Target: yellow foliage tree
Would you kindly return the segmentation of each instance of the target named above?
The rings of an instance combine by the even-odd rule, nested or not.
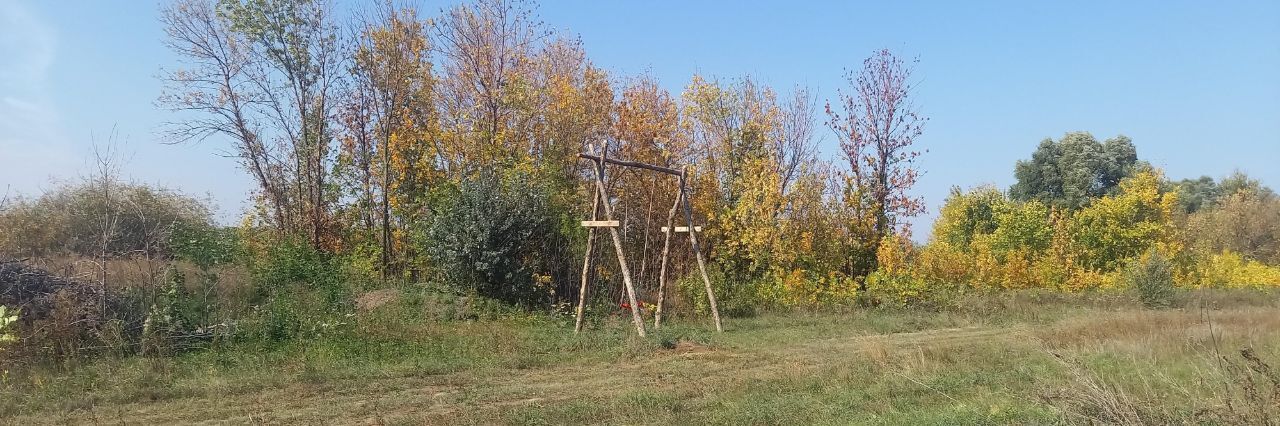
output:
[[[709,228],[707,233],[713,256],[729,280],[742,287],[750,287],[760,302],[775,304],[799,303],[818,298],[817,292],[839,293],[838,289],[826,289],[846,283],[839,275],[826,274],[839,263],[830,261],[842,227],[835,219],[827,194],[828,169],[814,157],[812,131],[813,105],[807,91],[797,88],[791,101],[781,102],[773,90],[747,78],[734,82],[710,81],[695,75],[683,95],[682,128],[693,148],[691,160],[697,164],[694,200],[695,209],[706,215]],[[796,288],[809,288],[806,294],[787,294]],[[804,279],[822,285],[799,285]],[[814,249],[822,249],[820,256],[813,253]]]
[[[1162,175],[1157,171],[1147,169],[1121,182],[1119,194],[1103,197],[1096,200],[1072,216],[1068,232],[1072,237],[1072,241],[1078,250],[1077,262],[1086,269],[1105,273],[1117,270],[1128,260],[1140,255],[1150,248],[1156,248],[1169,252],[1176,252],[1178,244],[1172,214],[1177,204],[1177,193],[1161,192],[1160,187]]]
[[[1200,262],[1187,280],[1191,286],[1202,288],[1237,288],[1260,287],[1280,287],[1280,267],[1270,266],[1257,261],[1250,260],[1235,252],[1224,251],[1220,253],[1212,255]]]

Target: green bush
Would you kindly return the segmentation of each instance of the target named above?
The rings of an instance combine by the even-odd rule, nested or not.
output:
[[[218,314],[226,314],[219,292],[220,272],[224,270],[223,266],[244,260],[245,253],[235,229],[196,224],[180,224],[175,226],[170,237],[169,247],[175,259],[190,262],[198,268],[191,280],[191,284],[187,283],[188,277],[176,268],[171,268],[168,279],[172,282],[176,280],[176,286],[169,291],[176,294],[177,298],[173,300],[185,325],[192,327],[207,327],[224,320]]]
[[[573,281],[574,250],[565,250],[573,244],[568,224],[568,210],[554,203],[549,190],[538,185],[527,175],[517,172],[504,175],[484,174],[463,180],[455,186],[441,189],[433,218],[419,238],[420,249],[430,257],[440,281],[457,289],[514,304],[528,306],[548,303],[555,283]]]
[[[327,305],[337,305],[349,298],[342,279],[340,263],[335,261],[332,255],[313,248],[306,243],[293,238],[287,238],[267,250],[265,258],[253,263],[252,272],[255,288],[255,298],[259,299],[286,289],[292,290],[296,288],[320,294]]]
[[[18,318],[16,312],[10,314],[7,307],[0,305],[0,346],[16,340],[16,337],[7,330],[12,323],[16,322]]]
[[[1152,250],[1129,265],[1123,274],[1126,282],[1136,293],[1143,305],[1150,308],[1162,308],[1172,306],[1175,293],[1173,281],[1173,265],[1166,257],[1157,251]]]
[[[248,335],[262,338],[268,341],[279,342],[302,336],[327,332],[339,325],[352,310],[351,293],[347,285],[340,259],[293,238],[286,238],[265,251],[262,258],[250,261],[254,288],[250,301],[254,308],[249,325]]]
[[[709,264],[708,275],[721,315],[728,317],[753,317],[763,308],[773,307],[765,305],[760,296],[760,289],[770,277],[750,277],[746,274],[740,274],[748,277],[740,280],[730,279],[723,269],[715,264]],[[701,275],[695,268],[691,273],[679,279],[676,284],[682,298],[687,301],[695,314],[705,316],[711,315],[709,302]]]
[[[176,259],[190,261],[202,270],[206,271],[213,267],[233,263],[242,253],[241,246],[234,228],[222,228],[200,223],[176,223],[172,229],[168,242],[169,250]]]

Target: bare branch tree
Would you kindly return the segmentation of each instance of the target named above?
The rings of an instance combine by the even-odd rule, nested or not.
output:
[[[802,167],[815,161],[817,157],[817,147],[819,140],[814,134],[815,113],[819,99],[805,87],[798,86],[794,89],[791,99],[781,105],[779,123],[779,146],[776,152],[781,180],[781,192],[785,194],[793,182],[797,179]]]
[[[194,118],[170,125],[168,132],[174,142],[201,140],[216,134],[230,136],[234,142],[233,152],[256,178],[278,229],[308,235],[313,246],[320,249],[327,227],[331,195],[327,187],[333,138],[330,126],[334,103],[329,99],[341,83],[341,66],[345,58],[327,2],[315,0],[277,0],[249,1],[181,0],[165,7],[162,12],[169,46],[187,61],[187,68],[166,75],[168,87],[160,102],[174,110],[196,113]]]
[[[268,144],[262,138],[255,108],[267,103],[266,99],[271,94],[259,92],[248,76],[252,60],[246,41],[232,33],[226,20],[219,16],[212,2],[203,0],[183,0],[171,4],[161,10],[161,18],[167,36],[166,45],[185,59],[185,67],[164,75],[166,89],[158,102],[176,112],[192,113],[191,118],[167,124],[165,131],[172,143],[197,142],[215,135],[228,136],[233,142],[231,152],[255,178],[272,214],[274,225],[282,229],[289,229],[294,221],[290,207],[291,202],[286,186],[288,178],[283,149],[275,144]]]
[[[899,219],[916,215],[924,211],[922,200],[907,193],[915,183],[919,172],[914,163],[920,153],[912,147],[922,133],[926,118],[918,113],[910,98],[913,85],[910,80],[913,68],[888,50],[884,48],[865,60],[861,70],[848,73],[847,78],[853,93],[840,92],[840,112],[827,103],[828,125],[837,135],[849,166],[845,196],[856,217],[852,223],[859,228],[854,233],[862,239],[861,243],[867,250],[859,255],[874,256],[882,240],[900,230],[906,225]],[[875,266],[874,258],[870,263],[871,269]]]
[[[98,240],[99,252],[97,265],[99,270],[100,299],[101,315],[106,315],[107,276],[111,245],[118,235],[118,227],[120,220],[120,214],[114,196],[120,168],[120,154],[116,145],[116,132],[114,127],[103,145],[96,140],[91,141],[93,159],[95,167],[94,174],[90,179],[99,197],[98,201],[101,205],[100,215],[98,219]]]

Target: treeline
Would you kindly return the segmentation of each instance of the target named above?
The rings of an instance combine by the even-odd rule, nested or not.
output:
[[[903,218],[922,212],[922,203],[906,194],[915,180],[913,143],[926,120],[909,107],[911,64],[886,51],[876,52],[849,77],[850,89],[822,113],[817,97],[801,86],[781,93],[748,77],[726,80],[694,75],[682,94],[670,94],[649,76],[613,76],[593,64],[574,35],[551,31],[523,1],[489,0],[460,5],[431,16],[390,3],[355,12],[351,23],[340,23],[324,1],[180,1],[162,9],[170,46],[185,60],[184,68],[167,73],[168,90],[161,103],[188,114],[168,129],[175,141],[212,139],[226,142],[258,184],[255,210],[244,225],[265,231],[263,247],[278,239],[293,239],[320,253],[349,259],[382,282],[416,279],[443,282],[522,305],[556,304],[576,297],[584,235],[575,223],[587,215],[588,166],[575,157],[591,144],[607,144],[610,156],[670,167],[690,167],[696,222],[707,224],[707,244],[730,309],[752,309],[766,293],[770,304],[845,295],[874,269],[879,241],[904,230]],[[651,291],[658,265],[657,246],[675,188],[672,178],[612,169],[608,181],[638,277]],[[850,167],[842,168],[817,158],[819,119],[839,134]],[[820,283],[806,296],[777,286],[785,279]],[[615,266],[601,265],[601,278],[616,277]]]
[[[904,265],[895,269],[878,271],[870,282],[902,303],[947,294],[947,290],[1043,288],[1070,291],[1136,289],[1148,303],[1169,304],[1174,288],[1280,287],[1280,198],[1269,188],[1239,171],[1218,181],[1208,176],[1174,182],[1140,159],[1130,139],[1121,136],[1100,142],[1086,132],[1072,132],[1057,141],[1045,139],[1028,160],[1019,161],[1014,169],[1017,182],[1007,192],[985,185],[967,191],[955,187],[942,208],[928,245],[921,247],[904,246],[898,251],[881,254],[882,262]]]
[[[182,60],[182,67],[164,72],[166,90],[159,102],[177,113],[165,132],[172,142],[222,143],[254,180],[253,207],[235,228],[214,227],[204,203],[179,193],[120,182],[108,175],[0,207],[0,256],[94,258],[101,292],[37,303],[6,293],[4,303],[44,307],[23,313],[27,330],[60,330],[59,321],[96,325],[75,339],[99,342],[105,334],[144,348],[163,348],[165,339],[263,338],[272,341],[322,334],[345,325],[360,293],[385,287],[449,293],[462,300],[486,300],[508,309],[565,311],[577,295],[586,241],[578,221],[590,215],[591,169],[576,154],[605,145],[610,157],[690,170],[694,223],[703,226],[714,285],[726,313],[739,316],[766,309],[893,304],[946,305],[957,292],[1029,288],[1076,291],[1138,288],[1153,303],[1166,303],[1172,287],[1280,286],[1280,202],[1274,192],[1244,175],[1173,182],[1140,160],[1132,141],[1122,136],[1100,142],[1084,132],[1044,141],[1013,169],[1018,182],[1009,190],[987,187],[952,191],[925,245],[912,244],[907,219],[924,212],[924,201],[910,194],[918,176],[916,142],[928,120],[911,106],[913,61],[879,50],[846,75],[848,86],[826,101],[800,86],[781,91],[747,77],[727,79],[693,75],[681,94],[668,93],[653,77],[612,75],[593,64],[575,36],[550,30],[527,2],[480,0],[430,14],[389,2],[337,17],[331,5],[319,0],[179,0],[161,8],[167,44]],[[643,302],[654,302],[665,219],[677,189],[670,176],[610,168],[607,183]],[[618,266],[603,261],[590,270],[595,307],[614,310],[621,299]],[[688,263],[674,263],[676,311],[703,310],[700,281],[689,280]],[[147,259],[144,284],[107,283],[108,259]],[[837,136],[841,151],[833,160],[818,155],[817,141],[828,130]],[[689,247],[676,243],[673,259],[690,259]],[[89,315],[81,305],[94,307],[95,321],[71,321]],[[47,347],[96,346],[72,342]]]
[[[1153,255],[1176,259],[1179,284],[1272,282],[1261,262],[1274,262],[1274,195],[1246,177],[1171,183],[1139,160],[1134,144],[1123,136],[1100,142],[1081,132],[1041,143],[1030,159],[1015,165],[1016,184],[1006,192],[987,189],[953,195],[926,248],[911,245],[905,219],[923,212],[924,202],[910,193],[918,175],[916,142],[928,120],[912,107],[913,63],[887,51],[875,52],[851,72],[837,99],[821,101],[802,86],[781,93],[748,77],[724,80],[695,75],[678,96],[668,93],[649,76],[613,76],[593,64],[574,35],[550,31],[526,2],[489,0],[456,6],[431,16],[390,3],[358,12],[352,24],[339,24],[323,1],[183,1],[163,11],[171,46],[188,61],[188,68],[169,74],[168,105],[203,117],[176,123],[172,134],[181,140],[213,136],[229,141],[259,185],[257,211],[248,224],[275,232],[273,238],[302,238],[314,251],[357,258],[384,282],[418,277],[529,306],[574,300],[584,233],[574,223],[587,215],[588,168],[575,155],[607,140],[610,156],[671,167],[691,166],[695,221],[706,225],[708,251],[728,310],[746,312],[762,307],[846,303],[858,297],[876,304],[876,286],[904,280],[886,267],[907,258],[915,281],[983,286],[1079,289],[1111,286],[1122,269],[1139,257]],[[638,278],[652,291],[660,230],[674,184],[669,178],[633,171],[614,171],[609,180]],[[842,154],[829,162],[816,154],[821,125],[838,137]],[[1238,262],[1240,271],[1205,271],[1206,266]],[[602,279],[618,275],[605,264]]]

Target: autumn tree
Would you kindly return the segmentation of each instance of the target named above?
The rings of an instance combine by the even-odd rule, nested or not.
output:
[[[346,130],[343,137],[343,154],[356,177],[358,200],[366,212],[376,210],[376,214],[363,213],[367,224],[376,216],[379,229],[381,268],[384,281],[396,250],[393,234],[393,207],[405,214],[403,220],[414,221],[422,207],[417,202],[424,198],[436,169],[437,150],[435,145],[434,84],[426,27],[412,8],[398,8],[389,1],[378,8],[373,18],[366,18],[360,28],[350,70],[353,86],[342,115]]]
[[[914,147],[927,119],[919,114],[911,100],[914,84],[910,80],[913,69],[910,64],[886,49],[878,51],[865,60],[860,71],[849,71],[846,78],[851,87],[851,92],[841,91],[839,105],[827,104],[828,126],[837,134],[843,154],[849,165],[845,179],[844,199],[850,215],[851,243],[855,249],[848,267],[852,275],[863,276],[876,268],[875,255],[882,240],[904,230],[906,223],[902,220],[924,211],[922,200],[908,193],[917,180],[919,171],[914,162],[921,154]]]
[[[510,140],[509,127],[518,118],[515,104],[522,70],[530,60],[537,45],[550,35],[528,5],[514,0],[480,0],[473,4],[463,4],[444,11],[435,26],[435,48],[441,60],[437,101],[441,119],[442,141],[446,145],[441,158],[445,169],[453,176],[459,176],[499,164],[510,164],[512,159],[527,148]]]
[[[449,8],[433,21],[432,34],[434,117],[433,136],[436,166],[440,176],[452,184],[474,180],[498,172],[523,176],[546,194],[553,211],[567,213],[579,205],[587,167],[575,157],[589,143],[597,143],[608,137],[613,117],[614,92],[608,74],[591,63],[577,38],[548,31],[535,15],[532,4],[517,0],[482,0]],[[553,257],[564,257],[573,247],[561,247]],[[553,280],[558,285],[571,277],[556,275]],[[568,289],[560,289],[557,297],[568,295]]]
[[[578,40],[565,37],[553,37],[536,49],[517,77],[516,101],[511,104],[518,117],[510,126],[506,140],[515,150],[518,157],[533,164],[544,179],[564,193],[576,192],[580,178],[585,178],[586,166],[575,157],[589,144],[598,144],[608,137],[613,120],[615,94],[607,74],[591,63]]]
[[[1191,213],[1183,219],[1190,246],[1203,254],[1214,254],[1224,251],[1235,252],[1247,259],[1280,264],[1280,197],[1269,187],[1239,170],[1215,182],[1212,178],[1204,177],[1194,181],[1184,180],[1175,185],[1181,205]],[[1180,201],[1188,197],[1196,199],[1194,204]],[[1193,205],[1197,208],[1186,208]]]
[[[812,131],[813,100],[806,90],[798,88],[788,101],[780,101],[775,91],[749,77],[733,81],[709,80],[696,75],[682,96],[682,130],[687,133],[693,154],[690,160],[696,167],[692,198],[696,210],[706,215],[709,226],[707,235],[712,255],[729,282],[738,287],[725,289],[728,310],[734,310],[734,298],[755,297],[797,268],[805,247],[816,247],[801,239],[810,229],[797,221],[810,218],[822,202],[825,180],[821,175],[823,169],[816,159],[816,139]]]
[[[778,111],[775,92],[749,78],[727,83],[695,76],[683,95],[683,124],[696,153],[692,159],[697,165],[692,197],[696,210],[705,213],[711,225],[708,234],[709,244],[718,263],[737,282],[748,281],[750,275],[758,276],[764,272],[771,254],[770,243],[775,239],[773,222],[782,204],[773,144],[769,134],[777,127]]]
[[[1267,190],[1257,190],[1241,189],[1215,200],[1212,208],[1204,208],[1190,215],[1186,220],[1186,229],[1191,246],[1203,254],[1215,254],[1227,251],[1238,253],[1247,259],[1280,265],[1280,197]]]
[[[331,98],[339,82],[341,58],[337,33],[327,4],[318,0],[182,0],[164,7],[162,14],[169,46],[187,61],[184,68],[167,74],[168,87],[160,101],[174,110],[192,112],[190,119],[172,124],[168,132],[175,142],[196,141],[215,135],[229,136],[233,142],[232,152],[256,178],[273,224],[282,230],[307,236],[313,247],[322,247],[328,237],[329,211],[333,199],[328,180],[331,167],[333,132],[329,125],[334,103]]]
[[[1116,195],[1104,196],[1072,215],[1068,234],[1079,249],[1079,263],[1087,269],[1109,272],[1116,270],[1129,260],[1153,248],[1169,249],[1175,238],[1175,229],[1172,219],[1173,212],[1177,205],[1177,194],[1160,191],[1161,173],[1154,170],[1144,170],[1120,182]]]
[[[621,90],[614,112],[615,116],[610,134],[616,143],[611,145],[616,149],[611,156],[657,165],[676,168],[684,165],[691,154],[686,134],[680,131],[679,103],[650,76],[642,76],[628,81]],[[674,200],[678,182],[670,176],[632,168],[617,168],[610,183],[614,184],[616,189],[610,189],[611,193],[630,194],[619,200],[617,210],[626,213],[630,220],[624,234],[629,241],[629,250],[639,253],[637,272],[638,282],[655,282],[647,278],[658,269],[658,256],[650,254],[662,240],[661,227],[666,225],[665,221]]]
[[[996,232],[999,223],[998,218],[1002,211],[1007,209],[1009,202],[1003,193],[991,186],[981,186],[963,192],[959,187],[953,187],[949,195],[942,205],[939,216],[934,222],[931,243],[941,243],[968,253],[973,242],[981,236]]]

